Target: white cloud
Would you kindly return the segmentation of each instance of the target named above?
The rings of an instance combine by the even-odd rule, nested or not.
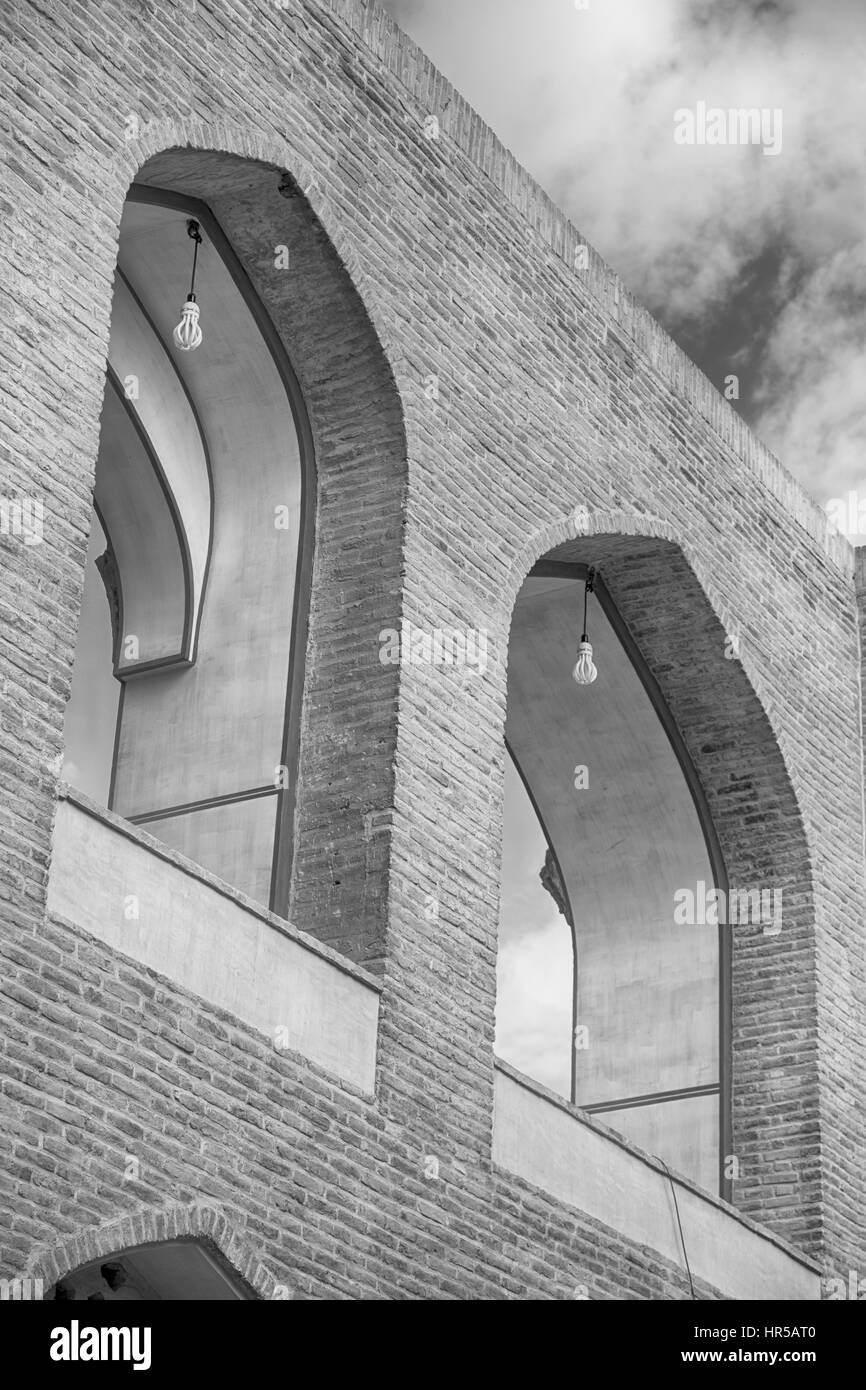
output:
[[[757,426],[785,462],[822,501],[848,478],[866,483],[859,421],[863,413],[862,304],[839,295],[846,267],[861,264],[866,221],[863,132],[866,127],[866,8],[860,0],[651,0],[592,0],[585,11],[569,0],[391,0],[387,5],[625,280],[672,331],[685,327],[702,366],[712,359],[719,325],[758,257],[776,251],[775,285],[758,284],[753,313],[738,304],[741,355],[736,363],[760,396]],[[701,102],[725,108],[756,107],[782,111],[782,153],[769,158],[757,147],[679,146],[673,140],[674,112]],[[794,343],[797,368],[785,357]],[[831,292],[832,314],[821,298]],[[796,348],[811,340],[811,354]]]
[[[573,971],[573,952],[569,927],[554,911],[554,918],[542,927],[536,918],[527,934],[502,945],[498,963],[496,1052],[499,1057],[570,1099]]]
[[[760,396],[761,413],[756,423],[757,431],[799,477],[815,479],[818,499],[826,504],[832,497],[847,499],[850,490],[855,490],[866,507],[866,412],[863,407],[866,390],[866,240],[854,248],[840,252],[817,267],[778,316],[768,347],[765,364],[766,384]],[[866,544],[866,527],[851,540]]]

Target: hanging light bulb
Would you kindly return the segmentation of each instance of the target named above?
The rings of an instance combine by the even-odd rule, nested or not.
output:
[[[198,248],[202,241],[199,223],[191,219],[187,223],[187,234],[194,240],[195,245],[190,292],[183,308],[181,322],[174,328],[173,339],[176,346],[182,351],[192,351],[199,347],[202,341],[202,333],[199,323],[200,310],[194,292]]]
[[[590,684],[596,680],[598,672],[592,659],[593,651],[592,645],[586,640],[585,639],[580,642],[577,662],[573,671],[573,677],[576,682],[583,685]]]
[[[200,310],[195,297],[195,282],[198,248],[202,241],[199,223],[191,218],[187,223],[187,232],[195,244],[190,291],[183,309],[181,321],[174,329],[173,340],[177,348],[183,351],[194,351],[202,343],[202,333],[199,323]]]
[[[202,343],[202,331],[199,325],[200,308],[191,296],[186,302],[183,309],[181,321],[175,328],[173,332],[173,340],[176,346],[182,351],[193,351]]]
[[[595,571],[591,567],[587,575],[584,599],[584,614],[583,631],[579,646],[577,660],[572,673],[575,682],[582,685],[587,685],[592,683],[596,680],[598,672],[592,658],[593,654],[592,646],[588,640],[586,629],[587,625],[587,600],[589,592],[594,592],[594,585]]]

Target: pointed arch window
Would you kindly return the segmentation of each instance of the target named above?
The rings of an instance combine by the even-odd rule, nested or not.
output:
[[[724,867],[696,775],[661,694],[599,577],[590,630],[599,677],[592,685],[580,686],[571,678],[583,609],[586,568],[544,561],[523,584],[514,611],[508,661],[507,743],[496,1050],[504,1060],[588,1111],[711,1190],[724,1190],[722,1158],[728,1147],[727,1006],[730,943],[724,927],[675,923],[675,894],[698,883],[725,888]]]
[[[289,874],[302,651],[311,562],[313,444],[301,393],[286,352],[231,247],[207,205],[174,192],[133,185],[122,218],[82,618],[66,724],[65,779],[268,907],[285,913]],[[190,281],[190,218],[201,228],[196,287],[204,338],[195,351],[180,351],[173,333]]]

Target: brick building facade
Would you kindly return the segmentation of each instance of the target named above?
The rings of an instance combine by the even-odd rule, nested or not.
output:
[[[42,543],[1,534],[2,685],[0,1207],[2,1275],[59,1279],[99,1256],[188,1236],[217,1251],[258,1297],[658,1298],[690,1297],[664,1167],[494,1061],[493,1036],[508,633],[516,593],[541,558],[598,566],[671,711],[702,785],[731,886],[764,884],[785,894],[783,932],[735,931],[730,975],[732,1204],[676,1183],[697,1291],[703,1297],[818,1297],[820,1277],[864,1268],[864,834],[861,703],[862,567],[848,544],[421,53],[378,8],[354,0],[85,2],[6,0],[0,18],[2,137],[2,494],[45,503]],[[307,410],[316,478],[287,894],[289,923],[59,782],[93,487],[120,221],[131,183],[199,199],[219,222],[289,357]],[[485,630],[490,654],[483,677],[462,683],[424,665],[382,666],[377,634],[404,624]],[[291,991],[346,1001],[340,1016],[288,1017],[220,980],[220,949],[230,937],[272,957]],[[175,919],[216,921],[209,971],[190,976],[160,931]],[[633,1195],[615,1208],[588,1169],[608,1155]],[[139,895],[145,926],[123,937],[122,899]]]

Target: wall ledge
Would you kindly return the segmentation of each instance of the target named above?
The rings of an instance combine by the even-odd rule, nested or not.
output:
[[[678,1189],[688,1192],[708,1206],[713,1207],[760,1239],[774,1246],[786,1256],[820,1279],[822,1272],[821,1264],[789,1243],[782,1237],[758,1223],[719,1196],[701,1188],[688,1177],[666,1166],[659,1158],[646,1152],[607,1125],[497,1057],[494,1062],[495,1071],[508,1078],[520,1087],[563,1112],[576,1122],[645,1165],[665,1181],[673,1182]]]
[[[47,916],[99,941],[118,956],[133,961],[172,987],[182,990],[259,1033],[279,1053],[292,1053],[369,1098],[375,1097],[381,984],[278,918],[143,831],[67,788],[57,802],[48,879]]]
[[[309,934],[297,928],[218,876],[154,837],[145,830],[104,807],[66,782],[58,783],[57,801],[66,801],[174,867],[232,901],[249,914],[268,924],[271,928],[381,995],[384,986],[380,979]]]

